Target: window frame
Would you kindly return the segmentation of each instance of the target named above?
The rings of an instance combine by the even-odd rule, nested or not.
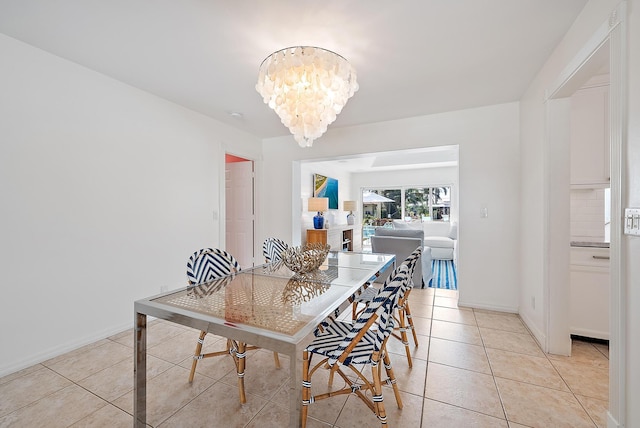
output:
[[[448,184],[413,185],[391,186],[375,186],[361,187],[360,196],[366,191],[382,194],[379,192],[394,190],[394,191],[400,190],[400,218],[391,218],[391,220],[404,220],[408,218],[407,213],[406,194],[408,189],[429,189],[427,200],[429,216],[420,215],[420,221],[451,222],[451,211],[454,188],[454,184]],[[447,193],[448,205],[444,204],[436,204],[431,197],[431,189],[440,189],[447,188]],[[433,219],[433,208],[448,208],[448,214],[442,214],[447,218],[437,219]],[[364,206],[365,204],[363,200],[361,204],[363,214],[364,212]],[[382,207],[379,212],[382,216]],[[364,214],[363,216],[363,224],[365,221]],[[412,217],[411,220],[417,220]]]

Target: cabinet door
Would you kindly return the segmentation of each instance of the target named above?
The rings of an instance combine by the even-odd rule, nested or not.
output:
[[[608,86],[598,86],[578,90],[571,98],[571,109],[570,166],[571,185],[607,184],[610,180],[610,153],[608,114],[608,98],[609,90]]]
[[[332,229],[329,229],[328,234],[327,242],[330,246],[332,250],[338,251],[342,249],[342,230],[336,227]]]
[[[609,340],[609,268],[572,265],[570,269],[570,333],[581,336]]]
[[[353,230],[353,251],[362,251],[362,228],[358,226],[355,226]]]
[[[308,229],[307,232],[307,243],[310,244],[317,243],[326,244],[327,242],[327,230],[323,229]]]

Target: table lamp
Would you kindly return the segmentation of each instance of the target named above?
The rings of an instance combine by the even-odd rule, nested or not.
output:
[[[353,225],[355,220],[355,217],[353,213],[357,208],[357,202],[355,201],[344,201],[343,203],[343,207],[344,211],[349,211],[349,213],[347,216],[347,224],[349,225]]]
[[[325,198],[311,197],[308,201],[308,211],[313,211],[317,212],[317,215],[313,217],[314,227],[316,229],[324,229],[324,222],[323,211],[326,211],[328,208],[328,203],[329,199]]]

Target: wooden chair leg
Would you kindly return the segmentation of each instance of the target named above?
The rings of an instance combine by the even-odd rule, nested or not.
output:
[[[206,331],[201,331],[196,348],[194,352],[193,363],[192,361],[192,366],[189,377],[189,383],[192,383],[195,374],[197,362],[201,359],[201,353],[205,337],[207,333]]]
[[[385,428],[387,425],[387,418],[385,410],[383,401],[382,388],[380,374],[380,365],[379,356],[378,352],[374,352],[372,359],[372,365],[371,365],[373,385],[372,398],[374,404],[376,415],[380,421],[382,428]]]
[[[329,373],[328,386],[331,387],[333,386],[333,381],[335,372],[334,371],[330,371]]]
[[[274,352],[274,360],[276,368],[279,369],[281,368],[278,352]]]
[[[391,363],[390,359],[385,346],[383,349],[383,361],[387,376],[394,392],[395,397],[398,408],[400,409],[404,408],[397,384],[396,379]]]
[[[310,402],[311,392],[311,383],[309,377],[309,352],[305,350],[303,353],[303,367],[302,380],[303,384],[302,393],[301,420],[302,428],[306,428],[307,417],[308,413],[308,406]]]
[[[240,402],[245,405],[246,399],[244,384],[245,359],[246,355],[246,344],[242,342],[237,342],[236,363],[237,366],[238,384],[240,398]]]
[[[412,361],[407,334],[406,332],[407,328],[406,323],[405,312],[401,306],[398,310],[399,331],[400,333],[401,341],[405,347],[405,351],[409,368],[412,368]]]
[[[408,301],[405,302],[405,307],[406,317],[410,328],[412,332],[414,343],[416,347],[418,346],[418,342],[416,330],[414,326],[414,325]]]

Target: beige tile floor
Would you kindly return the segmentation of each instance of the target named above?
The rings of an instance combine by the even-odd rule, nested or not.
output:
[[[517,315],[457,307],[457,292],[415,288],[410,299],[420,346],[413,347],[414,367],[408,368],[402,345],[393,339],[388,345],[405,408],[399,410],[390,389],[386,387],[385,402],[390,426],[411,427],[606,427],[605,414],[608,403],[608,350],[606,346],[574,341],[571,357],[545,355]],[[155,427],[281,427],[287,425],[288,360],[281,356],[282,370],[274,367],[272,353],[265,350],[252,351],[249,355],[245,381],[248,395],[247,405],[239,405],[234,368],[229,356],[201,361],[193,385],[187,383],[192,352],[199,332],[164,321],[152,321],[149,328],[148,385],[148,422]],[[0,427],[132,427],[132,355],[133,333],[129,330],[0,379]],[[319,402],[310,407],[309,427],[334,427],[377,426],[376,418],[356,396],[342,396]],[[207,337],[206,347],[212,349],[222,346],[221,338]],[[314,386],[327,384],[314,378]]]

